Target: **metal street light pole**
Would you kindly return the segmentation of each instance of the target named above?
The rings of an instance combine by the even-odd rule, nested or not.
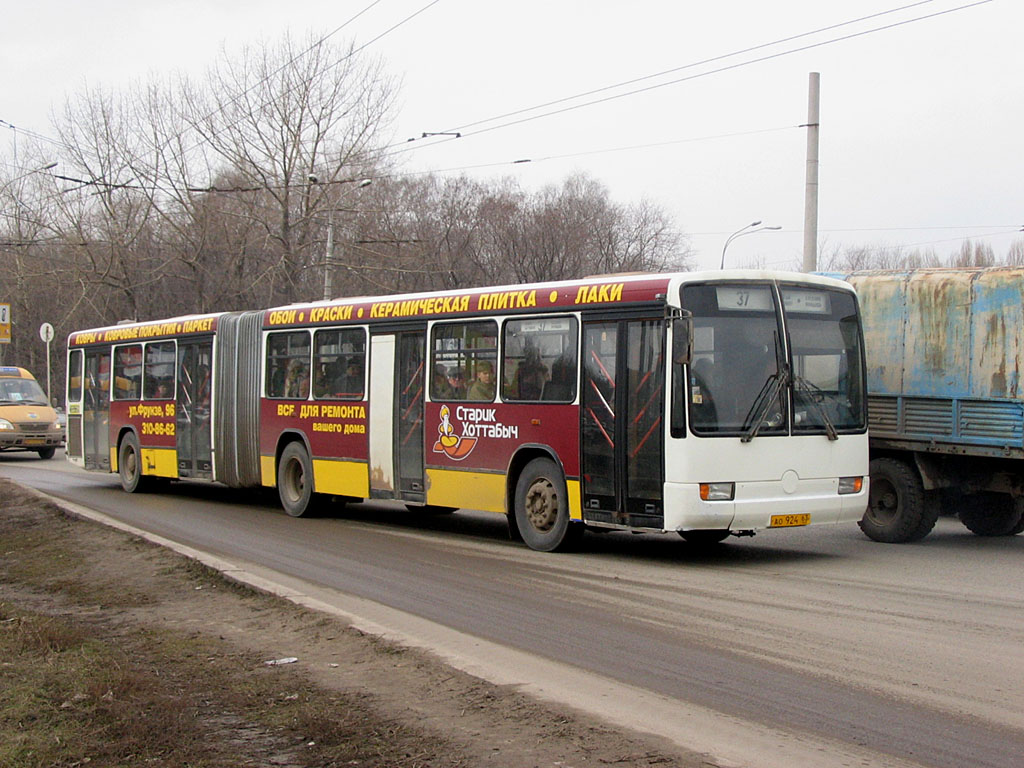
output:
[[[324,273],[323,280],[323,301],[331,300],[333,291],[332,270],[334,254],[334,234],[333,213],[335,209],[332,209],[329,213],[327,228],[327,237],[325,253]],[[368,186],[372,183],[372,179],[363,179],[357,183],[357,188],[364,188]]]
[[[761,226],[762,222],[759,220],[746,225],[730,235],[725,242],[722,253],[720,269],[724,270],[725,257],[728,246],[735,238],[757,232],[766,230],[777,231],[783,228],[780,226]]]

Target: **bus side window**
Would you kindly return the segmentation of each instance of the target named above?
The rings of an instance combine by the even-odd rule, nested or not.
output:
[[[575,396],[576,374],[577,320],[573,317],[540,318],[508,320],[503,326],[503,362],[502,399],[507,400],[558,402],[571,402]]]
[[[309,397],[310,382],[310,334],[306,331],[291,331],[269,334],[267,340],[265,365],[266,375],[266,396],[273,398],[305,399]]]
[[[481,402],[494,401],[497,375],[497,324],[493,321],[474,321],[437,324],[433,327],[431,347],[432,353],[430,364],[434,374],[431,378],[430,395],[432,400],[455,399],[475,400]]]

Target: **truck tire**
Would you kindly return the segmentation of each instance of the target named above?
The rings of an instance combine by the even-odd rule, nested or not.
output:
[[[964,496],[959,505],[959,517],[964,526],[976,535],[989,537],[1011,535],[1015,530],[1019,534],[1022,514],[1022,508],[1013,497],[1007,494],[983,492]]]
[[[1018,498],[1014,498],[1014,505],[1019,513],[1017,523],[1008,531],[1006,535],[1017,535],[1024,532],[1024,499]]]
[[[859,524],[863,532],[873,540],[886,543],[903,543],[921,539],[931,531],[938,517],[939,505],[925,503],[925,496],[921,481],[915,469],[900,460],[891,458],[879,458],[870,461],[870,486],[868,506]]]

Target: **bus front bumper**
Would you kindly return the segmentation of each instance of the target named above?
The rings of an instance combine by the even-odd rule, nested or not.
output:
[[[869,479],[865,476],[859,491],[854,493],[839,493],[840,477],[829,478],[760,482],[738,482],[734,484],[733,499],[702,500],[699,484],[666,484],[665,529],[678,531],[695,530],[709,530],[752,531],[773,528],[854,522],[861,519],[867,506]]]

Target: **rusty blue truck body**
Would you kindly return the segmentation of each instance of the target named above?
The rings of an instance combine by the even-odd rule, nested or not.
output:
[[[856,272],[841,276],[856,288],[863,317],[868,376],[872,471],[871,502],[861,526],[870,537],[884,541],[908,541],[921,538],[930,531],[940,510],[956,513],[970,530],[983,536],[1021,533],[1021,501],[1024,489],[1024,268],[1019,267]]]

